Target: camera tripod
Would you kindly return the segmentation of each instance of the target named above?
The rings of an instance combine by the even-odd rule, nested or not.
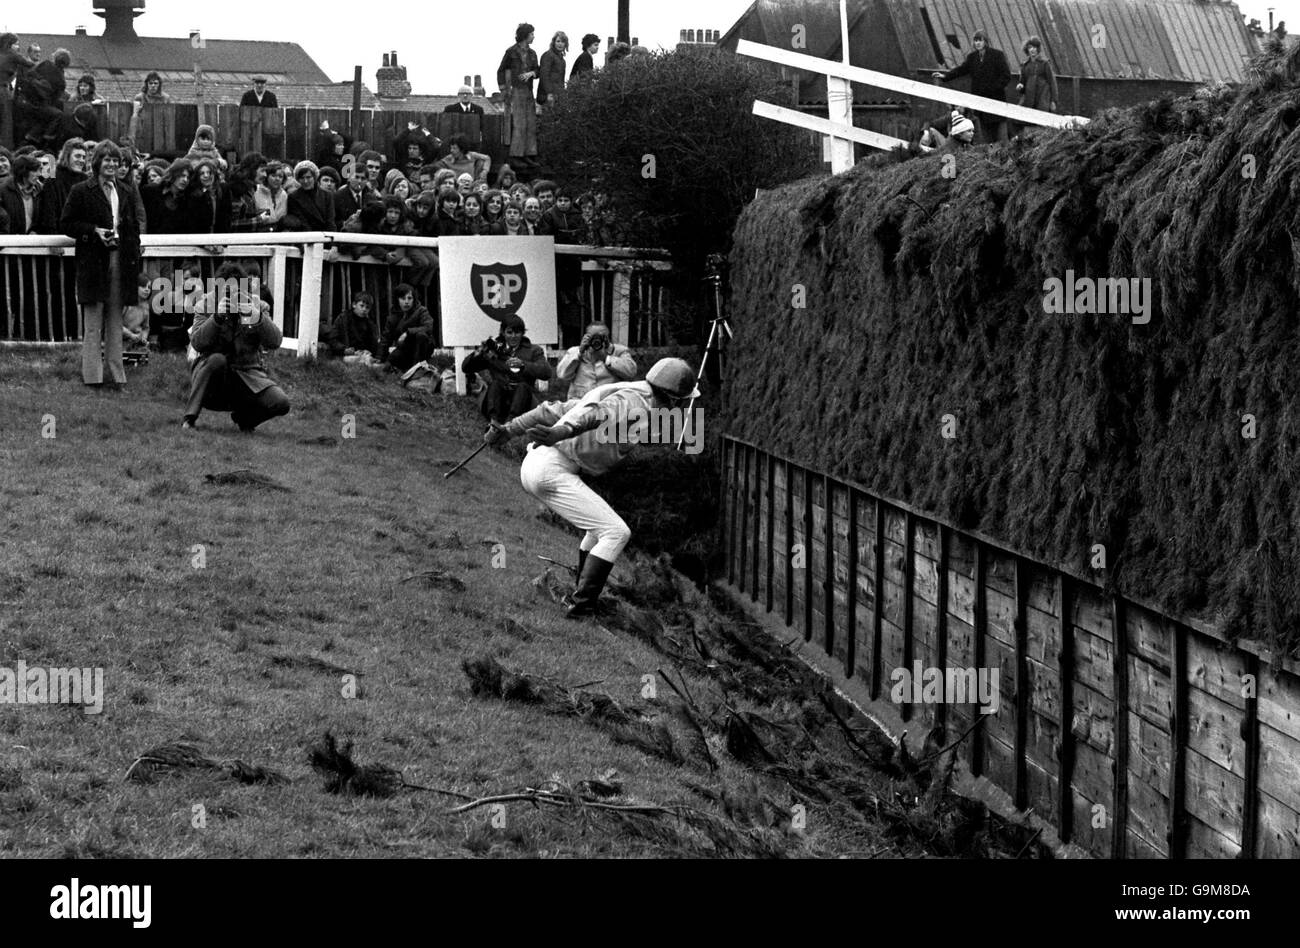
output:
[[[713,314],[710,331],[696,380],[697,389],[704,381],[708,370],[710,354],[714,355],[717,362],[717,376],[720,388],[725,365],[724,334],[726,339],[734,338],[725,313],[723,297],[723,284],[726,259],[721,255],[711,255],[705,280],[713,289]],[[698,396],[690,399],[686,407],[682,431],[677,447],[682,450],[693,419],[693,409]]]

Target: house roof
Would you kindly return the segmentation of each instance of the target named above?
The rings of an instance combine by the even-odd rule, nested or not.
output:
[[[1159,79],[1200,83],[1241,79],[1256,48],[1236,3],[1229,0],[849,0],[851,57],[854,64],[867,66],[876,61],[884,71],[906,75],[959,65],[970,51],[970,35],[983,28],[993,47],[1003,50],[1014,67],[1022,58],[1021,48],[1027,37],[1038,35],[1058,74],[1097,79]],[[807,29],[807,54],[838,59],[841,54],[838,0],[756,0],[719,42],[720,48],[734,50],[739,39],[789,48],[792,28],[802,23]],[[803,86],[825,98],[825,82],[809,76]],[[881,50],[890,51],[882,62]]]
[[[1254,47],[1237,4],[1223,0],[922,0],[946,67],[956,66],[970,51],[970,36],[977,28],[987,32],[992,46],[1003,50],[1013,63],[1022,60],[1022,45],[1029,36],[1038,35],[1044,42],[1044,54],[1061,74],[1105,79],[1158,79],[1195,82],[1242,79]]]
[[[73,58],[72,70],[93,71],[97,76],[115,69],[147,72],[151,70],[191,73],[196,62],[208,73],[231,73],[250,78],[257,74],[275,75],[290,83],[330,83],[329,77],[298,43],[270,41],[205,39],[203,48],[195,48],[189,38],[140,37],[138,42],[109,42],[102,36],[22,33],[22,43],[37,43],[47,55],[60,47],[68,49]]]

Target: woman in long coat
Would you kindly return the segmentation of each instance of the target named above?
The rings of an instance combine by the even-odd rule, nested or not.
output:
[[[569,41],[566,32],[560,31],[553,36],[550,47],[540,58],[540,73],[537,98],[539,103],[551,108],[565,89],[566,57]]]
[[[507,107],[509,154],[512,159],[535,159],[537,155],[537,108],[533,84],[540,71],[538,56],[530,47],[535,37],[535,29],[531,24],[521,23],[516,30],[516,43],[506,51],[498,71],[497,80]]]
[[[123,158],[120,148],[109,140],[96,146],[91,160],[92,178],[73,186],[61,216],[62,233],[76,241],[76,290],[83,317],[83,345],[82,366],[83,382],[88,385],[103,385],[105,364],[116,388],[127,382],[122,360],[122,309],[137,302],[140,267],[140,225],[133,193],[117,181],[117,169]]]
[[[1057,81],[1051,64],[1042,54],[1042,42],[1037,36],[1031,36],[1024,44],[1023,51],[1027,58],[1021,65],[1021,74],[1017,89],[1021,94],[1020,105],[1038,110],[1055,112],[1059,101]]]

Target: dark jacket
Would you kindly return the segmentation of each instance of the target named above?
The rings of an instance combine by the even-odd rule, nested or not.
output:
[[[1041,57],[1036,61],[1027,59],[1021,64],[1020,82],[1024,87],[1019,103],[1030,108],[1046,111],[1050,110],[1053,103],[1059,103],[1058,86],[1054,72],[1049,61]]]
[[[569,77],[571,82],[580,76],[593,72],[595,68],[592,56],[584,50],[576,59]]]
[[[55,65],[52,60],[43,60],[29,73],[25,87],[25,93],[32,104],[38,106],[52,106],[62,109],[66,91],[66,83],[63,69]]]
[[[258,101],[254,90],[248,90],[243,94],[240,104],[241,107],[247,107],[278,108],[278,101],[276,95],[272,92],[268,91],[264,93],[261,103]]]
[[[284,231],[336,231],[335,203],[332,195],[316,186],[309,190],[300,188],[289,195],[283,227]]]
[[[367,204],[381,203],[370,189],[363,189],[358,200],[349,187],[345,186],[334,192],[335,211],[334,215],[336,222],[340,225]]]
[[[96,180],[88,180],[73,187],[63,211],[60,226],[63,234],[77,241],[76,264],[77,299],[81,305],[105,302],[108,286],[109,252],[95,232],[95,228],[112,228],[112,205]],[[138,301],[138,280],[140,269],[140,229],[133,189],[119,184],[119,247],[120,282],[123,305],[130,305]]]
[[[449,237],[468,236],[468,231],[460,218],[445,214],[440,207],[436,213],[436,237]]]
[[[415,335],[419,333],[431,342],[436,339],[436,328],[434,320],[428,309],[422,304],[417,303],[409,313],[403,313],[399,308],[395,308],[389,319],[384,335],[383,341],[385,345],[392,346],[396,344],[396,340],[404,333]]]
[[[9,217],[7,211],[0,205],[0,235],[9,235]]]
[[[228,368],[234,371],[253,393],[258,393],[277,383],[264,368],[264,351],[278,351],[284,335],[270,318],[263,315],[258,324],[253,328],[242,327],[237,316],[230,319],[207,318],[195,328],[191,336],[191,343],[200,356],[220,353],[226,357]]]
[[[10,177],[0,188],[0,208],[8,215],[10,231],[17,236],[27,234],[28,230],[23,226],[26,216],[22,194],[14,178]],[[51,215],[50,210],[54,202],[47,196],[43,187],[34,197],[32,202],[31,233],[40,234],[47,234],[60,232],[51,227],[51,222],[57,224],[58,217]],[[56,216],[61,209],[57,209],[54,212]]]
[[[142,185],[140,193],[145,209],[148,234],[184,234],[190,232],[191,209],[188,193],[176,199],[174,206],[169,206],[167,194],[161,184]]]
[[[520,381],[535,382],[541,380],[550,380],[554,374],[542,348],[532,344],[528,337],[523,336],[517,349],[512,352],[507,348],[503,337],[498,337],[496,352],[485,352],[483,347],[478,348],[463,361],[462,369],[467,375],[486,370],[500,383],[513,384]],[[517,356],[524,364],[518,376],[512,373],[506,362],[512,355]]]
[[[1005,55],[1002,51],[986,46],[982,58],[979,53],[973,51],[969,54],[964,63],[944,74],[943,78],[945,82],[967,75],[971,76],[971,94],[1005,102],[1005,92],[1012,75]]]
[[[364,320],[349,309],[336,317],[323,340],[327,346],[330,354],[337,357],[343,356],[346,350],[367,351],[378,360],[383,356],[379,325],[376,315],[367,316]]]
[[[65,166],[61,165],[56,168],[56,175],[54,179],[46,181],[42,191],[42,199],[47,206],[48,211],[53,217],[53,224],[57,226],[62,210],[73,187],[78,184],[88,179],[88,174],[80,172],[76,172]]]
[[[444,108],[444,114],[466,114],[460,103],[456,102]],[[468,114],[475,114],[481,117],[485,114],[482,107],[474,103],[469,104]]]
[[[538,103],[545,103],[552,97],[564,92],[566,72],[566,61],[562,56],[549,47],[541,56],[539,62],[540,72],[537,99]]]
[[[186,209],[184,217],[186,232],[198,234],[215,233],[223,234],[231,232],[232,218],[232,201],[229,190],[224,184],[217,181],[209,192],[204,193],[197,189],[190,191],[186,197]]]
[[[506,90],[511,94],[525,94],[530,100],[533,96],[533,79],[523,80],[519,78],[525,72],[537,73],[540,69],[538,56],[531,47],[522,53],[517,43],[506,50],[498,70],[497,78],[498,86]]]
[[[581,211],[572,208],[568,213],[564,213],[553,207],[542,215],[538,228],[538,234],[553,236],[557,244],[578,244],[578,232],[581,222]]]

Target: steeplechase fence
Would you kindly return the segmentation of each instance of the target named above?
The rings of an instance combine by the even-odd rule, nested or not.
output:
[[[899,711],[910,728],[941,729],[947,744],[969,731],[958,752],[973,775],[983,775],[1057,828],[1062,838],[1098,855],[1120,858],[1300,857],[1300,664],[1247,642],[1229,643],[1208,626],[1171,618],[1080,575],[1032,560],[990,539],[728,436],[723,442],[723,528],[728,585],[753,608],[780,616],[865,684],[873,700],[901,699]],[[996,712],[984,715],[972,702],[946,704],[942,687],[931,695],[902,690],[895,671],[998,670]]]
[[[411,268],[364,255],[354,257],[343,250],[363,246],[387,248],[410,247],[437,250],[437,239],[315,233],[219,235],[148,235],[141,239],[146,274],[170,277],[189,262],[198,264],[197,276],[206,281],[225,261],[255,262],[275,302],[273,317],[285,334],[283,346],[305,356],[315,354],[321,324],[345,310],[354,290],[372,292],[383,310],[397,284],[410,281]],[[562,284],[561,319],[568,315],[575,327],[599,319],[609,325],[615,342],[636,347],[654,347],[668,344],[665,316],[671,304],[668,279],[671,266],[660,251],[557,245],[557,267],[567,267],[575,281],[567,291]],[[83,332],[75,291],[75,243],[63,236],[0,237],[0,341],[46,343],[79,341]],[[427,298],[431,312],[439,313],[436,280]]]

